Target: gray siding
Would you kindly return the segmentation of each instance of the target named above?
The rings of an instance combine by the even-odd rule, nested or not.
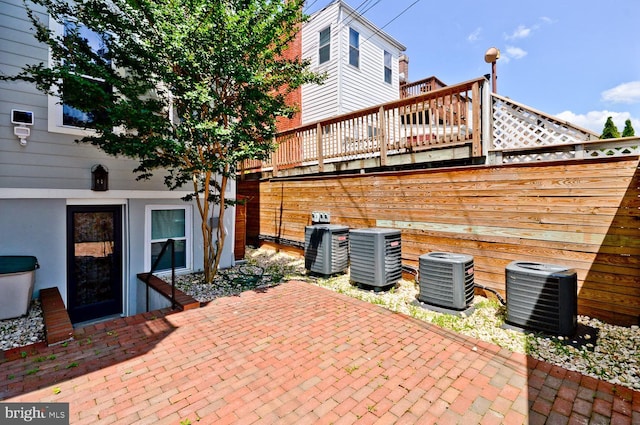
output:
[[[141,299],[136,274],[144,272],[145,208],[148,204],[183,205],[179,197],[185,194],[167,191],[160,171],[149,181],[137,181],[132,171],[137,165],[136,161],[108,156],[93,146],[75,143],[77,136],[48,131],[48,96],[38,92],[32,84],[21,82],[0,82],[0,255],[35,255],[42,267],[36,272],[35,298],[41,288],[58,287],[65,301],[67,297],[66,254],[66,228],[67,204],[111,204],[122,205],[124,212],[124,312],[135,315],[146,301]],[[15,75],[24,64],[48,62],[48,49],[35,41],[21,0],[0,0],[0,74]],[[10,109],[23,109],[33,111],[36,119],[26,146],[20,146],[10,119]],[[203,246],[198,209],[193,205],[193,270],[203,270],[202,256]],[[225,227],[227,236],[221,267],[233,266],[234,218],[236,208],[229,208],[226,213]],[[90,191],[91,167],[99,163],[109,168],[109,192]],[[235,182],[231,181],[226,196],[235,197]],[[39,14],[43,22],[48,22],[48,16]],[[154,300],[154,306],[164,305],[158,300]]]
[[[38,91],[33,84],[21,82],[0,82],[0,188],[77,189],[90,189],[90,168],[99,162],[109,169],[110,189],[119,190],[166,190],[160,173],[149,181],[136,181],[133,170],[137,165],[137,161],[111,157],[90,145],[78,144],[75,140],[79,137],[66,134],[48,132],[48,97]],[[38,43],[33,36],[31,28],[21,1],[11,0],[0,0],[0,72],[7,75],[16,74],[27,63],[48,63],[48,51],[46,47]],[[14,134],[14,126],[10,121],[10,109],[22,109],[33,111],[35,116],[35,123],[31,128],[31,133],[26,146],[20,146],[18,139]],[[48,22],[48,16],[39,14],[43,22]]]

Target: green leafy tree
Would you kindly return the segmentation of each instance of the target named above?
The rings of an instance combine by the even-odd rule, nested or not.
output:
[[[321,83],[322,77],[308,70],[308,62],[298,58],[287,58],[285,52],[304,19],[302,12],[303,0],[107,0],[32,0],[34,4],[43,6],[55,21],[65,24],[65,36],[61,37],[50,31],[48,23],[39,19],[39,14],[28,8],[28,14],[36,30],[36,38],[50,48],[52,63],[25,66],[20,73],[2,79],[31,81],[42,91],[60,97],[62,102],[87,113],[92,119],[93,133],[79,141],[92,144],[112,155],[121,155],[137,159],[140,164],[135,170],[139,178],[149,178],[155,170],[163,170],[166,185],[171,189],[191,187],[193,191],[185,200],[195,200],[202,219],[205,277],[211,283],[218,268],[225,239],[223,226],[225,209],[234,202],[224,197],[229,180],[235,178],[237,165],[246,159],[265,159],[274,149],[275,121],[277,116],[290,116],[295,110],[284,102],[286,94],[306,83]],[[83,27],[103,35],[99,48],[92,47],[83,32]],[[218,225],[214,230],[209,220],[217,209],[219,213]]]
[[[609,116],[606,121],[604,126],[603,131],[600,137],[600,139],[604,139],[619,138],[620,134],[614,122],[613,121],[611,116]]]
[[[622,137],[631,137],[635,136],[635,132],[630,119],[625,120],[625,126],[622,133]]]

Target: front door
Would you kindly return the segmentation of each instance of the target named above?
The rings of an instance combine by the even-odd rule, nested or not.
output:
[[[122,309],[122,207],[117,205],[105,206],[68,206],[67,215],[67,237],[68,255],[67,274],[68,278],[67,293],[67,307],[72,322],[76,323],[121,313]]]

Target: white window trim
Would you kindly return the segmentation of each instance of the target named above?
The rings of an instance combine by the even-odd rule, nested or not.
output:
[[[48,132],[59,133],[84,137],[85,136],[92,136],[98,134],[93,130],[70,126],[63,125],[63,105],[59,96],[48,95]],[[60,22],[55,21],[50,15],[49,20],[49,28],[55,37],[64,37],[64,25]],[[53,64],[53,59],[49,50],[48,62],[50,66]],[[54,91],[58,91],[58,87],[53,87]]]
[[[321,66],[331,62],[331,42],[332,36],[331,25],[328,25],[320,30],[319,32],[318,30],[318,66]],[[328,29],[329,37],[329,42],[323,45],[320,44],[320,34]],[[320,52],[324,47],[328,47],[329,53],[329,59],[323,62],[320,61],[321,57],[320,56]]]
[[[348,38],[348,47],[347,62],[352,68],[360,70],[361,68],[361,50],[360,33],[361,32],[352,27],[349,27]],[[357,52],[358,62],[358,66],[351,64],[351,50],[353,47]],[[356,47],[351,44],[351,31],[357,34],[358,38],[358,46]]]
[[[387,84],[392,85],[393,83],[393,57],[392,53],[386,50],[383,50],[383,82]],[[386,72],[388,68],[390,70],[390,81],[386,81]],[[386,62],[386,60],[387,54],[390,60],[389,67],[387,67]]]
[[[151,270],[151,243],[159,240],[151,240],[151,223],[152,225],[151,214],[153,210],[176,210],[180,209],[185,211],[185,236],[184,236],[186,251],[186,257],[185,259],[186,267],[182,268],[176,268],[176,271],[184,272],[193,270],[193,243],[193,210],[191,205],[168,205],[154,204],[145,206],[145,226],[144,259],[144,269],[146,273]],[[157,273],[159,274],[170,273],[170,270]],[[182,238],[173,238],[176,240],[182,240]]]

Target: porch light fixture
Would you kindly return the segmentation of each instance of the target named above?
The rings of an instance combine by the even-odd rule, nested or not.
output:
[[[491,63],[492,67],[491,77],[492,79],[492,92],[497,94],[497,70],[496,63],[500,56],[500,51],[495,47],[490,47],[485,53],[484,59],[486,63]]]
[[[105,167],[100,164],[92,166],[91,172],[92,178],[91,186],[91,190],[96,191],[108,191],[108,171]]]

